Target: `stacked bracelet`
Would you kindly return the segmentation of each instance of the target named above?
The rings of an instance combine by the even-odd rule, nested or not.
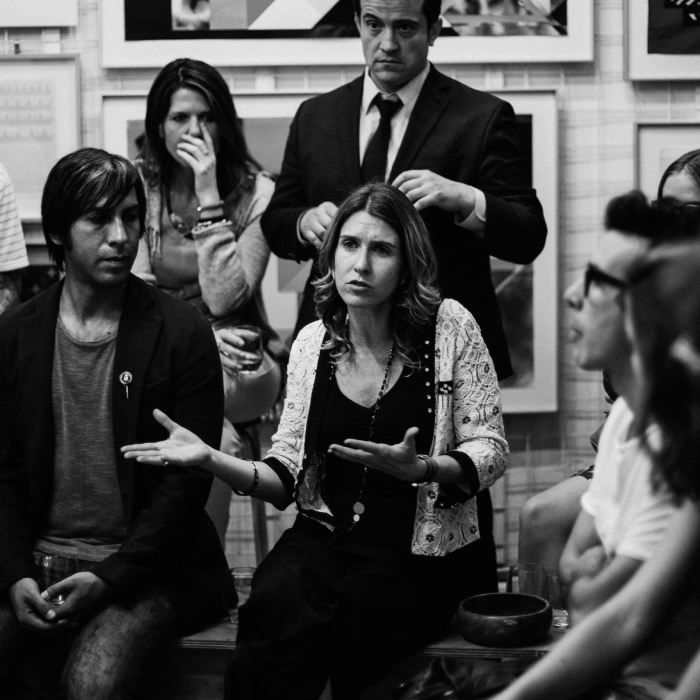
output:
[[[426,467],[425,473],[421,479],[415,482],[417,484],[430,483],[434,482],[438,471],[438,465],[435,459],[427,455],[417,455],[419,459],[424,460]]]
[[[253,468],[253,480],[252,484],[250,488],[247,492],[244,492],[234,488],[233,492],[240,496],[248,496],[252,495],[256,488],[259,482],[259,470],[256,464],[253,460],[246,460],[249,461]]]
[[[226,217],[224,215],[215,216],[204,218],[200,218],[196,224],[212,224],[224,221]]]
[[[200,213],[207,210],[214,210],[219,208],[223,208],[224,204],[224,200],[219,200],[218,202],[208,205],[201,206],[197,206],[196,210]]]

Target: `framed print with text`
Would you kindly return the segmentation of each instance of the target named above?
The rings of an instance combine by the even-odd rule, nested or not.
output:
[[[6,167],[14,185],[20,216],[25,221],[39,221],[43,187],[50,169],[60,157],[78,148],[80,144],[80,97],[77,60],[75,56],[59,55],[19,56],[0,56],[0,159]]]

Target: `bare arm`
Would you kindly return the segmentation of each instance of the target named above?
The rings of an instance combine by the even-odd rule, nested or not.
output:
[[[155,419],[169,431],[169,438],[163,441],[123,446],[121,450],[127,459],[135,459],[139,463],[167,468],[171,465],[182,467],[198,466],[218,477],[235,489],[248,492],[254,484],[254,468],[250,461],[232,457],[208,446],[193,433],[174,422],[157,408],[154,412]],[[265,462],[255,462],[258,472],[258,482],[255,488],[255,496],[276,505],[288,502],[287,493],[278,475]]]
[[[548,655],[497,697],[497,700],[565,700],[579,696],[609,678],[638,653],[643,646],[683,599],[682,594],[698,562],[698,543],[700,536],[700,504],[687,502],[673,517],[662,544],[657,547],[653,555],[614,597],[575,627],[552,650]],[[696,697],[696,684],[686,697]],[[694,673],[697,659],[691,668]]]
[[[19,303],[21,287],[21,272],[17,270],[6,272],[0,272],[0,314]]]

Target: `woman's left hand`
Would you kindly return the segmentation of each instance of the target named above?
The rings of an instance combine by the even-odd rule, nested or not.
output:
[[[407,430],[401,443],[390,445],[351,439],[344,440],[344,445],[331,444],[329,448],[329,453],[350,461],[384,472],[402,480],[412,482],[422,479],[426,471],[425,462],[417,457],[415,442],[415,435],[420,431],[416,426]]]
[[[182,135],[177,147],[177,153],[191,168],[194,174],[194,184],[195,192],[201,206],[209,205],[220,201],[219,192],[216,175],[216,155],[214,143],[205,125],[201,124],[202,139],[186,133]]]

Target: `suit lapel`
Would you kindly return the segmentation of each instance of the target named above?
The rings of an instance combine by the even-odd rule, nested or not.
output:
[[[396,177],[404,171],[410,169],[425,141],[435,128],[450,100],[450,85],[448,80],[432,66],[416,102],[405,133],[390,174],[389,183],[393,182]]]
[[[331,150],[337,147],[346,176],[348,187],[354,189],[362,183],[359,154],[359,130],[363,80],[363,75],[342,87],[342,98],[338,104],[337,122],[339,139],[337,144],[325,144]]]
[[[22,320],[19,335],[18,364],[23,390],[23,413],[36,427],[32,448],[38,458],[30,460],[30,464],[41,470],[48,479],[39,478],[39,483],[52,483],[55,440],[52,397],[52,381],[55,335],[61,290],[64,285],[60,282],[35,299],[36,313]]]
[[[128,281],[119,326],[113,371],[112,390],[113,430],[118,479],[123,497],[127,497],[126,503],[130,503],[134,484],[134,465],[132,460],[125,460],[119,450],[121,446],[135,442],[137,435],[140,404],[147,373],[160,333],[162,318],[149,310],[153,302],[152,289],[132,276]],[[127,521],[131,518],[127,507]],[[126,389],[128,384],[128,398]]]

